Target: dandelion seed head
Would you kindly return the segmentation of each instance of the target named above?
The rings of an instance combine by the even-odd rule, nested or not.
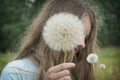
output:
[[[98,55],[96,53],[92,53],[88,55],[87,58],[88,63],[96,63],[98,60]]]
[[[54,15],[48,19],[44,27],[43,32],[43,37],[46,43],[50,48],[55,50],[58,51],[69,51],[74,49],[79,43],[84,36],[84,27],[81,20],[79,19],[80,18],[70,13],[63,12],[65,13],[59,13]]]
[[[106,65],[104,64],[100,64],[99,68],[100,66],[100,69],[105,69],[106,67]]]

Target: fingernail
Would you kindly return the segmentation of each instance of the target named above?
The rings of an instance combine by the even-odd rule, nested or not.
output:
[[[71,63],[73,64],[74,67],[75,65],[75,63]]]

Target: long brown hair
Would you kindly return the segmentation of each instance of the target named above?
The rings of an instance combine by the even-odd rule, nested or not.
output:
[[[38,15],[33,21],[33,22],[28,29],[25,34],[25,35],[22,40],[20,47],[20,53],[17,58],[18,59],[19,59],[30,56],[32,55],[36,60],[37,61],[38,61],[40,69],[40,80],[44,80],[43,79],[45,75],[45,74],[50,67],[57,65],[64,62],[63,61],[64,53],[61,51],[55,51],[49,48],[47,44],[45,42],[42,35],[43,28],[45,24],[48,19],[49,18],[53,15],[57,13],[64,12],[72,13],[73,14],[77,16],[81,19],[81,16],[85,13],[87,13],[90,18],[91,24],[91,30],[88,38],[86,38],[85,42],[86,46],[85,48],[80,50],[75,56],[72,55],[70,50],[70,52],[67,52],[71,54],[68,54],[67,57],[67,62],[74,62],[76,65],[76,67],[72,69],[70,69],[71,73],[72,80],[94,80],[93,67],[91,64],[87,63],[86,58],[90,53],[94,52],[94,49],[96,45],[96,24],[95,15],[93,11],[88,4],[79,0],[48,0],[44,5],[42,9]]]

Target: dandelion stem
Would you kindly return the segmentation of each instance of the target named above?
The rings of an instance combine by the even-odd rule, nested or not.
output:
[[[95,67],[93,62],[93,73],[95,76]]]
[[[104,74],[102,70],[102,76],[101,74],[102,80],[104,80],[104,78],[103,74]]]
[[[64,51],[64,64],[66,61],[67,53],[68,52]]]

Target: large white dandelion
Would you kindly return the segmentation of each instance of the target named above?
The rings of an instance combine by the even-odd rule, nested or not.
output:
[[[63,13],[59,13],[54,15],[48,19],[44,27],[43,32],[43,37],[46,43],[51,49],[58,51],[69,51],[74,49],[79,43],[83,37],[84,35],[84,27],[80,19],[76,16],[70,13],[66,13],[67,12]]]

